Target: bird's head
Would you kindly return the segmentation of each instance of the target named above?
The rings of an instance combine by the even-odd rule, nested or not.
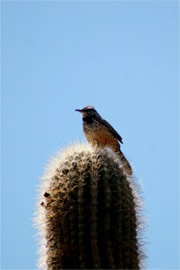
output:
[[[77,111],[81,113],[83,118],[88,117],[92,117],[92,118],[100,115],[98,113],[96,110],[93,106],[87,106],[82,109],[78,109],[74,110]]]

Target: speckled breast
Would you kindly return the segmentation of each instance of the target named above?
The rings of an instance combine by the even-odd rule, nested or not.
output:
[[[97,124],[89,125],[84,125],[84,132],[86,137],[88,141],[89,142],[94,145],[103,146],[107,146],[112,147],[116,145],[117,145],[117,140],[111,133],[107,128],[100,124],[96,123]]]

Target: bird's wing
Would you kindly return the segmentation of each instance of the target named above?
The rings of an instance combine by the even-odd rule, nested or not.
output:
[[[102,119],[102,125],[104,125],[107,129],[108,127],[108,129],[112,134],[115,138],[117,138],[119,142],[123,144],[122,138],[117,132],[106,120]]]

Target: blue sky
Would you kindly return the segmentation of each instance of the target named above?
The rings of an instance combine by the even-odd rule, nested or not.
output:
[[[35,236],[37,232],[32,225],[32,219],[35,208],[39,179],[49,158],[59,149],[77,141],[84,141],[80,116],[73,110],[88,105],[94,105],[104,118],[113,125],[123,138],[124,142],[122,150],[133,164],[136,177],[143,183],[144,213],[147,221],[144,239],[147,244],[145,248],[147,257],[146,265],[147,269],[179,269],[178,254],[179,231],[178,224],[178,199],[179,195],[178,162],[178,16],[178,1],[14,1],[5,1],[1,2],[2,28],[1,44],[2,48],[2,202],[2,269],[35,269],[37,257]]]

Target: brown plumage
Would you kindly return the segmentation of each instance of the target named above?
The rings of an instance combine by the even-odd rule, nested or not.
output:
[[[122,152],[120,147],[120,143],[123,143],[122,138],[116,131],[107,121],[103,119],[93,106],[88,106],[81,109],[77,109],[75,110],[81,113],[82,113],[83,125],[83,130],[88,142],[95,146],[102,147],[108,147],[112,149],[119,157],[121,161],[124,171],[129,175],[133,174],[132,173],[132,169],[129,163]]]

